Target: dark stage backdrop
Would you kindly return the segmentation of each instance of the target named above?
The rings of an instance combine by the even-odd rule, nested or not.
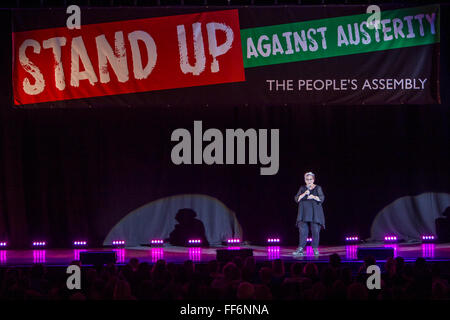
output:
[[[130,212],[150,202],[175,195],[202,194],[218,199],[237,215],[245,240],[260,244],[268,234],[279,234],[286,244],[296,245],[298,232],[294,225],[298,209],[293,199],[303,180],[303,172],[314,171],[326,197],[324,207],[327,228],[322,234],[323,243],[338,243],[345,234],[355,233],[364,238],[369,237],[371,225],[377,213],[400,197],[415,196],[426,192],[450,193],[449,145],[450,131],[449,58],[449,6],[441,5],[440,60],[432,63],[439,68],[440,104],[436,104],[438,95],[436,84],[426,95],[409,96],[410,104],[386,97],[386,104],[382,104],[383,98],[379,96],[368,105],[363,105],[364,98],[350,99],[348,104],[332,103],[321,104],[289,98],[259,103],[256,91],[248,91],[250,103],[239,103],[236,94],[242,91],[239,83],[204,86],[95,98],[88,98],[24,107],[14,107],[12,89],[11,10],[0,10],[2,48],[1,53],[1,107],[0,238],[8,239],[12,246],[26,247],[32,239],[46,239],[53,247],[66,247],[76,238],[87,238],[90,244],[102,244],[109,231]],[[260,165],[239,164],[229,165],[174,165],[170,154],[176,142],[171,142],[171,133],[178,128],[186,128],[193,134],[194,120],[201,120],[204,129],[252,128],[279,129],[279,169],[276,175],[260,175]],[[126,19],[193,13],[204,9],[162,8],[143,10],[135,9]],[[24,11],[23,16],[30,29],[65,26],[65,19],[39,19],[39,14]],[[327,58],[330,64],[354,65],[355,70],[365,63],[358,55]],[[105,14],[96,18],[89,14],[86,23],[122,20],[120,10],[104,10]],[[412,66],[402,50],[430,50],[423,47],[396,49],[392,54],[393,64]],[[318,61],[305,62],[307,75],[312,76],[314,70],[318,70],[320,79],[328,73]],[[345,6],[339,15],[357,14],[366,10],[360,6]],[[246,81],[257,80],[263,72],[246,69]],[[308,6],[313,19],[323,18],[323,11]],[[290,62],[268,68],[281,68],[292,75]],[[371,56],[383,66],[383,52],[374,52]],[[255,27],[247,24],[240,14],[240,29]],[[211,96],[210,91],[217,96],[217,104],[207,103]],[[332,18],[335,12],[328,6],[327,15]],[[438,77],[431,66],[430,77]],[[289,22],[295,21],[295,15],[288,15]],[[287,23],[281,19],[270,24]]]

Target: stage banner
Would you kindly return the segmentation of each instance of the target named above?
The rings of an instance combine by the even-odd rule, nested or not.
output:
[[[193,105],[230,106],[260,105],[264,106],[305,105],[424,104],[439,103],[439,57],[440,23],[439,5],[418,7],[402,8],[383,7],[378,18],[366,12],[366,6],[268,7],[242,7],[224,10],[191,7],[183,11],[179,8],[158,8],[82,9],[80,29],[71,29],[64,24],[68,14],[60,10],[42,9],[38,18],[30,18],[26,10],[13,10],[12,56],[14,105],[19,107],[148,106]]]

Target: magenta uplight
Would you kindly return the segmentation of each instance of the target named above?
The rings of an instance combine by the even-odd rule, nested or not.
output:
[[[35,247],[45,247],[46,245],[46,241],[33,241],[32,244]]]
[[[229,238],[231,239],[227,239],[227,244],[240,244],[241,240],[237,238]]]
[[[272,244],[276,244],[280,243],[280,238],[268,238],[267,241],[267,243]]]
[[[125,241],[123,240],[114,240],[113,242],[112,240],[112,245],[115,246],[123,246],[125,245]]]
[[[189,239],[188,242],[189,245],[200,245],[202,243],[201,239]]]
[[[7,246],[7,242],[3,241],[0,242],[0,247],[6,247]]]
[[[393,235],[388,235],[384,237],[384,241],[389,242],[396,242],[398,240],[397,236]]]
[[[153,239],[150,241],[151,245],[160,245],[164,244],[164,240],[160,239]]]
[[[278,246],[270,246],[268,247],[267,248],[267,256],[269,260],[273,260],[281,258],[280,257],[280,247]]]
[[[345,239],[346,242],[355,242],[359,241],[359,237],[357,236],[346,236]]]
[[[421,238],[423,242],[432,242],[437,239],[436,238],[434,235],[422,235]]]
[[[307,242],[312,242],[312,238],[311,237],[307,237]]]
[[[73,246],[79,247],[83,246],[87,246],[87,241],[73,241]]]

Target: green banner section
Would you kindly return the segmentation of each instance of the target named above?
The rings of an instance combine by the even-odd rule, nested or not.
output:
[[[440,28],[439,5],[426,6],[401,9],[380,12],[378,28],[373,27],[374,16],[370,14],[363,14],[277,25],[245,29],[241,30],[244,64],[245,68],[332,57],[385,50],[432,44],[440,41],[439,32]]]

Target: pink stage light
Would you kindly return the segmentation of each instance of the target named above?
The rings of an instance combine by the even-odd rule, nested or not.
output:
[[[80,260],[80,254],[81,252],[85,252],[88,250],[86,249],[73,249],[73,254],[74,260]]]
[[[203,248],[189,248],[189,259],[193,261],[193,262],[197,262],[201,261],[202,249]]]
[[[422,246],[422,257],[427,258],[435,258],[435,244],[433,243],[424,243],[420,246]]]
[[[311,237],[307,237],[307,242],[312,242],[312,238]]]
[[[0,243],[0,247],[6,247],[7,246],[7,242],[5,241],[1,241]]]
[[[346,259],[352,260],[356,260],[357,258],[357,253],[358,245],[354,245],[354,244],[352,245],[347,245],[345,246],[346,254]]]
[[[36,250],[33,250],[33,263],[35,264],[42,263],[46,263],[46,250],[40,249]]]
[[[164,249],[162,248],[151,248],[151,259],[152,263],[156,263],[159,260],[164,259]]]
[[[116,248],[118,249],[113,249],[114,252],[116,252],[117,262],[120,263],[125,263],[125,258],[126,252],[124,248]]]
[[[229,238],[231,239],[227,239],[227,244],[234,244],[232,245],[240,244],[241,240],[237,238]]]
[[[422,242],[434,242],[436,239],[437,238],[433,235],[423,235],[421,236]]]
[[[7,250],[0,250],[0,264],[6,264],[7,262]]]
[[[280,238],[276,237],[272,237],[267,239],[267,243],[271,245],[274,244],[279,244],[280,242]]]
[[[45,242],[47,241],[33,241],[32,244],[33,247],[45,247],[47,243]]]
[[[112,245],[115,246],[123,246],[125,245],[125,241],[123,240],[114,240],[113,242],[112,240]]]
[[[160,239],[152,239],[150,242],[151,246],[162,246],[164,244],[164,240]]]
[[[267,257],[269,260],[273,260],[281,258],[280,257],[280,247],[278,246],[270,246],[268,247],[267,248]]]
[[[202,242],[201,239],[189,239],[188,242],[188,244],[193,246],[197,246],[201,245]]]
[[[73,246],[77,247],[86,246],[87,246],[87,241],[73,241]]]
[[[359,241],[359,237],[357,236],[346,236],[345,239],[346,242],[357,242]]]
[[[397,242],[398,239],[397,236],[393,235],[388,235],[384,237],[384,241],[387,242]]]

